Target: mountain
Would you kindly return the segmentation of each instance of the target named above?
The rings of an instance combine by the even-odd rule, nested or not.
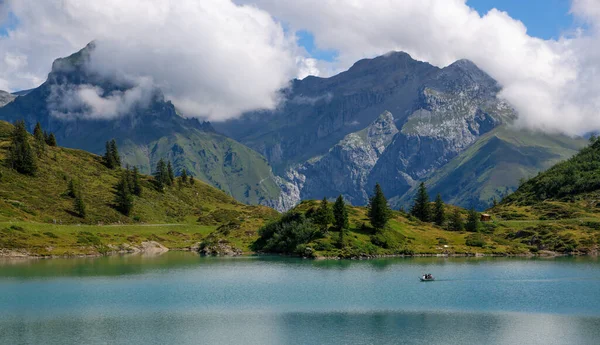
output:
[[[520,181],[529,178],[561,161],[566,160],[578,152],[587,143],[584,139],[558,135],[552,135],[515,129],[505,126],[499,126],[485,135],[441,168],[433,172],[425,181],[431,195],[441,194],[447,202],[466,208],[474,207],[479,210],[484,210],[493,204],[494,200],[499,201],[505,196],[516,190]],[[396,206],[410,207],[417,188],[413,187],[410,191],[391,203]]]
[[[2,107],[11,102],[17,97],[7,92],[0,90],[0,107]]]
[[[138,246],[145,241],[156,241],[169,248],[187,248],[203,240],[212,232],[222,227],[233,230],[230,239],[236,246],[245,248],[257,238],[257,229],[268,220],[277,217],[277,212],[267,207],[244,205],[225,193],[198,180],[193,184],[176,185],[167,188],[162,193],[157,191],[152,178],[148,176],[141,176],[142,195],[134,198],[133,212],[127,217],[114,208],[115,187],[124,169],[111,170],[104,165],[101,157],[81,150],[58,147],[46,147],[46,152],[37,160],[38,170],[35,176],[22,175],[7,167],[5,160],[13,126],[0,120],[0,257],[3,249],[17,249],[30,254],[51,255],[98,254],[127,246]],[[86,207],[86,217],[81,219],[74,211],[73,199],[66,194],[70,180],[76,180]]]
[[[536,210],[545,208],[544,204],[567,205],[576,205],[579,212],[597,213],[600,208],[598,200],[600,196],[600,141],[595,138],[590,139],[591,144],[569,159],[556,165],[521,184],[515,192],[504,199],[499,207],[524,207]]]
[[[88,66],[91,51],[95,48],[93,43],[73,55],[55,61],[45,83],[21,96],[0,109],[0,120],[11,121],[25,119],[30,131],[38,120],[45,129],[54,133],[60,145],[101,154],[104,150],[104,143],[112,138],[116,139],[123,157],[123,163],[138,166],[143,173],[151,173],[160,158],[172,160],[177,173],[186,168],[195,176],[219,188],[241,201],[253,204],[268,203],[277,198],[280,191],[269,166],[261,155],[239,143],[215,132],[210,123],[182,117],[172,103],[167,100],[158,88],[145,89],[147,99],[134,104],[124,115],[112,113],[88,116],[92,109],[77,102],[77,93],[82,90],[93,90],[108,98],[114,95],[125,95],[129,92],[139,92],[135,85],[115,77],[108,78],[91,70]]]
[[[216,129],[262,153],[280,177],[284,209],[304,199],[333,198],[340,194],[355,205],[365,205],[375,183],[379,182],[387,196],[398,205],[405,202],[419,181],[439,181],[439,189],[445,199],[466,206],[477,200],[477,208],[484,209],[491,205],[492,200],[516,186],[520,178],[529,176],[574,153],[579,147],[577,141],[558,136],[534,135],[525,140],[499,139],[491,133],[499,133],[519,137],[502,129],[517,117],[510,104],[496,97],[501,89],[496,81],[468,60],[460,60],[442,69],[413,59],[407,53],[393,52],[383,56],[359,61],[347,71],[329,78],[308,77],[302,80],[294,80],[290,88],[284,92],[287,102],[275,111],[249,113],[236,120],[214,124]],[[450,163],[463,154],[471,158],[471,166],[485,168],[486,175],[471,180],[468,190],[453,188],[456,178],[441,178],[450,175],[451,166],[470,166]],[[492,146],[507,142],[517,149],[522,157],[509,165],[520,173],[502,174],[507,167],[502,160],[511,160]],[[493,159],[488,158],[484,150],[498,151]],[[549,156],[537,157],[547,149]],[[379,141],[374,147],[370,140]]]

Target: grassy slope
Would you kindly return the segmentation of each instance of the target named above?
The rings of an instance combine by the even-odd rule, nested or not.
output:
[[[156,192],[149,177],[142,177],[143,196],[135,199],[135,205],[131,217],[125,217],[113,208],[114,191],[113,186],[117,183],[120,172],[107,169],[101,162],[101,157],[79,150],[48,147],[45,155],[38,161],[39,171],[34,177],[24,176],[0,164],[0,248],[23,248],[36,254],[96,253],[101,247],[89,245],[81,232],[89,232],[93,243],[98,237],[102,245],[138,244],[145,240],[156,240],[168,247],[179,248],[196,243],[218,227],[233,221],[240,223],[239,231],[231,238],[245,248],[256,238],[256,231],[266,220],[276,216],[277,212],[265,207],[243,205],[224,193],[198,180],[193,186],[187,185],[182,188],[173,187],[162,193]],[[87,207],[87,214],[84,220],[73,214],[73,200],[65,195],[69,179],[76,179],[82,185],[83,197]],[[0,121],[0,160],[5,157],[12,125]]]
[[[500,200],[502,196],[510,193],[516,189],[520,180],[531,177],[555,164],[572,156],[586,144],[584,140],[560,136],[514,130],[504,127],[499,127],[484,136],[469,148],[431,176],[426,182],[432,196],[440,193],[447,202],[468,208],[473,206],[479,209],[485,209],[491,206],[493,198]],[[415,193],[414,188],[395,203],[402,205],[409,205]]]
[[[266,200],[275,200],[279,196],[280,190],[274,179],[269,165],[261,155],[247,147],[233,140],[217,134],[192,129],[183,134],[179,133],[163,137],[146,145],[141,146],[127,141],[121,145],[121,151],[126,163],[140,167],[143,173],[149,173],[160,158],[170,158],[179,171],[184,168],[191,172],[196,177],[224,191],[238,200],[251,204],[258,204]]]
[[[341,250],[335,247],[338,236],[338,232],[329,232],[324,238],[311,242],[308,246],[314,249],[316,257],[348,257],[405,254],[464,254],[473,255],[477,254],[496,255],[526,255],[539,252],[540,248],[529,243],[530,238],[521,237],[529,231],[543,232],[544,240],[551,244],[541,249],[563,252],[572,251],[586,253],[595,252],[600,241],[600,231],[593,228],[597,225],[600,230],[600,218],[588,219],[586,223],[579,220],[569,220],[554,222],[530,221],[511,221],[501,220],[495,216],[493,222],[482,224],[479,234],[485,242],[484,247],[469,246],[465,243],[470,236],[479,236],[465,231],[457,232],[445,230],[437,226],[419,221],[400,212],[394,212],[387,229],[382,234],[384,238],[391,239],[390,243],[397,242],[392,248],[373,244],[374,240],[368,229],[363,229],[363,224],[369,225],[366,207],[349,207],[348,211],[350,220],[349,240],[347,249]],[[304,212],[318,206],[318,201],[304,201],[294,210]],[[456,207],[446,205],[446,213],[450,214]],[[460,209],[465,220],[467,211]]]
[[[112,188],[118,180],[119,172],[105,168],[99,157],[82,151],[62,148],[48,148],[47,152],[39,162],[40,172],[34,177],[21,175],[0,164],[0,250],[21,250],[40,255],[62,255],[97,254],[128,245],[137,245],[144,241],[153,240],[173,249],[186,248],[199,242],[215,245],[223,243],[249,253],[251,244],[258,238],[257,230],[267,221],[277,218],[277,213],[269,208],[243,205],[219,190],[199,181],[193,186],[169,188],[164,194],[154,191],[150,178],[143,177],[143,197],[135,199],[135,206],[131,217],[125,217],[114,210],[111,204],[114,197]],[[547,249],[592,251],[600,240],[600,220],[592,213],[585,213],[586,219],[551,221],[537,220],[501,220],[484,227],[482,235],[485,242],[483,247],[467,246],[466,239],[472,234],[463,232],[453,232],[409,218],[397,211],[383,235],[393,246],[379,245],[362,225],[367,224],[366,209],[361,207],[349,207],[350,222],[349,245],[345,250],[335,249],[337,233],[333,232],[309,245],[316,250],[316,256],[341,257],[411,253],[420,254],[449,254],[474,253],[497,254],[525,254],[540,249],[529,244],[532,232],[542,237],[553,246]],[[83,220],[72,214],[72,199],[63,195],[70,178],[75,178],[82,183],[88,214]],[[0,160],[5,156],[11,125],[0,121]],[[317,201],[304,201],[296,209],[304,212],[317,205]]]

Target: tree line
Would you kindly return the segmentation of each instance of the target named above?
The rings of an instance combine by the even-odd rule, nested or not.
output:
[[[34,129],[33,140],[33,146],[29,133],[27,132],[26,125],[24,120],[19,120],[14,123],[14,128],[10,137],[10,143],[6,160],[9,167],[22,174],[34,176],[38,169],[38,159],[43,157],[46,151],[46,146],[57,146],[56,139],[53,133],[49,133],[42,130],[41,124],[38,121]]]

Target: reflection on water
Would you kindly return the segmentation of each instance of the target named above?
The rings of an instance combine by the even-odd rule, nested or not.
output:
[[[442,259],[438,258],[388,259],[365,261],[317,261],[272,257],[237,258],[233,259],[204,258],[188,253],[168,253],[159,257],[117,256],[104,258],[0,261],[0,344],[112,344],[116,343],[249,344],[460,344],[599,344],[600,334],[600,261],[596,258],[522,259],[466,258]],[[424,272],[431,272],[439,279],[435,283],[420,283],[417,278]]]
[[[0,322],[0,332],[4,344],[63,344],[96,343],[119,344],[157,343],[162,344],[390,344],[478,344],[566,344],[597,345],[600,338],[600,319],[537,314],[492,314],[419,312],[355,313],[204,313],[199,312],[182,314],[168,313],[143,314],[124,317],[98,317],[74,319],[59,318],[41,321],[15,320]]]

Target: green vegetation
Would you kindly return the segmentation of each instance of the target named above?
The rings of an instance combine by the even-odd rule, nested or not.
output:
[[[30,143],[30,138],[26,130],[24,121],[17,121],[11,135],[10,143],[7,160],[8,166],[22,174],[33,175],[37,172],[37,165]]]
[[[447,228],[421,221],[412,215],[386,209],[385,197],[376,188],[369,208],[348,206],[340,195],[332,207],[328,201],[305,201],[289,212],[281,216],[270,208],[242,205],[221,191],[188,177],[188,183],[183,183],[183,170],[178,180],[178,188],[165,184],[159,190],[157,178],[141,175],[135,169],[107,168],[104,158],[78,150],[48,146],[40,158],[33,155],[38,168],[34,176],[13,169],[9,159],[16,127],[0,121],[0,256],[13,251],[37,255],[56,255],[105,254],[129,249],[148,241],[156,241],[172,249],[199,248],[210,253],[248,253],[254,251],[316,257],[371,257],[380,255],[447,254],[529,255],[553,252],[582,254],[597,252],[600,241],[600,223],[593,191],[540,202],[508,198],[491,210],[492,222],[479,223],[479,213],[447,205],[438,197],[427,221],[437,221],[440,212],[448,216]],[[162,161],[165,179],[169,177],[168,164]],[[429,200],[424,184],[422,197],[416,200]],[[34,137],[26,134],[25,142],[34,142]],[[468,219],[466,232],[463,227],[464,219]],[[139,195],[135,191],[136,181],[139,188]],[[376,208],[387,212],[373,212]],[[386,214],[382,219],[375,214]]]
[[[452,204],[467,208],[474,206],[479,211],[492,207],[494,199],[500,200],[517,189],[521,179],[528,179],[560,162],[573,156],[586,145],[586,140],[564,136],[517,130],[504,126],[500,126],[483,136],[476,142],[440,169],[434,172],[425,182],[432,196],[440,192],[446,202]],[[397,205],[409,205],[417,193],[419,187],[415,187],[398,200]]]
[[[480,223],[480,213],[476,212],[474,208],[471,208],[468,213],[467,221],[465,225],[465,229],[470,232],[475,232],[479,231]]]
[[[464,228],[464,224],[461,213],[459,209],[460,208],[455,208],[453,212],[451,214],[449,218],[448,225],[448,230],[453,231],[462,231]]]
[[[430,199],[426,188],[425,183],[421,182],[418,189],[411,212],[413,216],[424,222],[428,222],[431,217],[430,203]]]
[[[440,226],[441,227],[445,225],[446,219],[445,206],[441,196],[442,195],[438,193],[435,201],[433,215],[433,219],[436,225]]]
[[[115,187],[124,175],[130,175],[129,179],[135,181],[135,171],[129,174],[123,168],[110,169],[106,167],[104,158],[83,151],[50,146],[46,147],[46,153],[36,161],[38,169],[35,175],[23,174],[11,168],[8,158],[15,127],[0,120],[0,250],[14,250],[35,255],[67,255],[96,254],[136,246],[145,241],[156,241],[172,249],[187,248],[200,242],[217,241],[245,252],[250,251],[249,247],[258,237],[258,230],[266,221],[277,217],[277,212],[266,207],[243,205],[224,193],[200,181],[188,184],[181,189],[166,186],[163,192],[157,191],[153,177],[138,175],[141,196],[133,195],[133,208],[128,217],[115,208],[117,192]],[[217,230],[229,226],[235,228],[225,235]],[[83,205],[84,215],[77,204],[80,200]],[[23,231],[14,231],[13,226],[21,227]],[[83,231],[93,235],[80,236]],[[28,140],[33,143],[34,138],[29,135]]]
[[[105,151],[104,160],[105,164],[109,169],[113,169],[121,167],[121,158],[119,154],[117,144],[115,139],[110,140],[112,141],[107,141],[105,145]]]
[[[377,231],[384,229],[387,224],[389,220],[391,211],[388,205],[387,199],[385,197],[379,183],[376,183],[373,196],[370,198],[368,206],[368,216],[373,227]]]
[[[334,222],[334,217],[333,212],[327,200],[327,198],[323,198],[320,204],[313,217],[312,216],[313,221],[316,225],[320,227],[321,230],[324,234],[327,230],[329,225]]]
[[[589,146],[581,150],[581,152],[569,159],[556,165],[544,172],[522,184],[516,192],[504,199],[503,204],[507,204],[530,205],[547,200],[569,201],[573,201],[590,193],[594,193],[600,190],[600,141],[596,139],[592,141]]]

